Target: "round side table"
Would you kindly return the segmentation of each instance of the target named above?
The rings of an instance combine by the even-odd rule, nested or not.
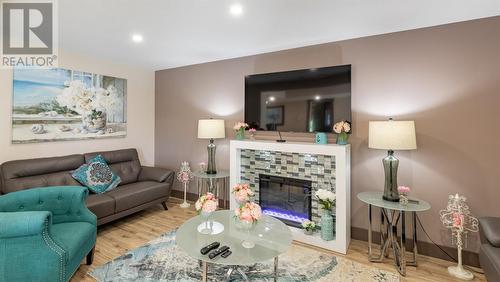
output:
[[[416,213],[429,210],[431,207],[428,202],[414,198],[410,198],[407,205],[403,205],[398,202],[385,201],[382,197],[384,192],[362,192],[357,195],[358,199],[367,204],[368,204],[368,217],[369,221],[368,232],[368,253],[369,261],[374,262],[382,262],[384,257],[388,257],[389,247],[391,247],[393,253],[395,266],[400,274],[406,276],[406,265],[417,266],[417,258],[418,252],[417,248]],[[380,208],[380,242],[380,255],[375,257],[372,253],[372,206]],[[412,260],[406,261],[406,213],[411,213],[411,219],[413,243],[413,256]],[[401,222],[401,227],[400,242],[398,242],[398,226]]]
[[[209,192],[213,193],[218,199],[222,200],[223,203],[222,208],[227,209],[227,204],[229,201],[228,187],[229,185],[229,171],[218,170],[216,174],[208,174],[204,171],[197,171],[192,174],[196,179],[198,192],[198,196],[204,193]]]

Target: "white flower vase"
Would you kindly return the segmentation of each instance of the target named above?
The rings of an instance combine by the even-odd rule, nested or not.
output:
[[[255,247],[255,243],[251,240],[250,232],[254,227],[255,226],[254,222],[246,221],[240,221],[240,228],[246,231],[246,239],[242,241],[242,246],[247,249],[250,249]]]
[[[212,234],[213,228],[213,223],[211,220],[211,216],[213,213],[214,212],[209,212],[201,211],[200,215],[201,215],[204,220],[204,222],[203,223],[199,225],[198,230],[201,234]]]
[[[105,111],[103,110],[94,110],[90,112],[89,112],[82,117],[83,128],[92,133],[96,133],[100,131],[105,131],[107,123],[107,116]]]

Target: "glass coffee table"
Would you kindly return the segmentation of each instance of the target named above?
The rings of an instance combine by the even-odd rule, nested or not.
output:
[[[205,223],[205,218],[198,216],[192,218],[181,225],[177,232],[176,239],[176,244],[190,256],[200,261],[202,268],[202,281],[207,281],[208,269],[208,264],[227,266],[231,266],[226,275],[228,281],[235,270],[248,282],[246,274],[237,266],[250,266],[268,260],[274,259],[274,280],[276,281],[278,277],[278,256],[286,252],[292,244],[292,235],[290,230],[283,222],[264,214],[252,230],[248,231],[240,228],[238,223],[234,216],[234,211],[225,210],[215,211],[210,220],[223,224],[224,228],[222,232],[215,235],[205,235],[197,231],[198,225]],[[200,249],[214,242],[219,242],[221,247],[227,245],[233,253],[227,258],[218,257],[211,259],[206,255],[201,254]],[[242,246],[243,240],[249,240],[255,242],[255,247],[248,249]]]

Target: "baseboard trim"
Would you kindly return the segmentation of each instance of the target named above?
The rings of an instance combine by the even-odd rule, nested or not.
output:
[[[419,254],[449,261],[453,261],[449,257],[442,252],[438,247],[431,243],[423,241],[418,241],[417,244]],[[463,250],[462,252],[463,260],[463,264],[475,267],[480,267],[479,258],[479,254],[474,252]],[[360,228],[356,227],[351,227],[351,238],[354,239],[367,242],[368,240],[368,233],[367,229]],[[457,249],[447,246],[439,245],[443,249],[455,258],[457,254]],[[171,195],[173,197],[183,199],[183,191],[176,190],[172,190]],[[380,232],[374,232],[372,237],[375,244],[380,244]],[[195,201],[198,199],[198,195],[194,193],[187,193],[187,200],[191,201]],[[411,250],[412,246],[411,240],[408,240],[407,246],[407,250]],[[223,204],[222,200],[220,200],[219,205]]]
[[[418,254],[450,261],[452,261],[449,257],[440,250],[437,246],[432,243],[427,242],[423,241],[417,241]],[[462,250],[463,264],[475,267],[480,267],[479,258],[478,254],[474,252]],[[368,241],[368,230],[366,229],[355,227],[351,227],[351,238],[354,239],[364,241]],[[454,248],[448,246],[444,246],[440,245],[440,247],[455,258],[457,254],[457,250]],[[380,244],[380,232],[373,232],[373,243]],[[406,245],[407,250],[412,250],[412,243],[410,237]]]

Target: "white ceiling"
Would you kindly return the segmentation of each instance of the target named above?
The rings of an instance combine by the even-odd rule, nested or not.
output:
[[[315,44],[425,27],[492,16],[500,15],[500,0],[317,0],[59,0],[60,48],[65,51],[112,60],[156,70],[274,51]],[[241,16],[235,17],[229,14],[229,6],[234,3],[242,4],[244,11]],[[140,33],[144,38],[144,42],[138,44],[131,41],[132,33]]]

